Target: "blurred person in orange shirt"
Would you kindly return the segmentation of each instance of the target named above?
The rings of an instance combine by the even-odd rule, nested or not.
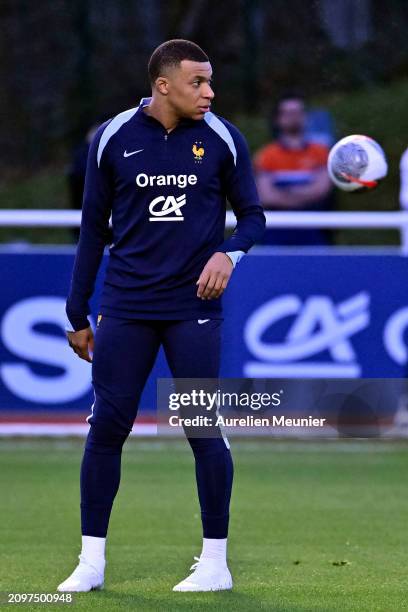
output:
[[[311,141],[306,135],[306,124],[307,116],[304,98],[296,93],[289,93],[279,98],[273,118],[273,130],[277,138],[259,150],[254,157],[254,165],[259,196],[265,210],[298,211],[323,211],[332,209],[332,186],[327,171],[326,166],[329,149],[325,144]],[[277,229],[268,228],[264,235],[263,244],[274,245],[330,245],[330,237],[327,231],[317,228],[306,229],[288,228]]]

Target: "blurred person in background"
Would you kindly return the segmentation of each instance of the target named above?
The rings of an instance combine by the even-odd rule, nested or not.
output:
[[[83,198],[87,163],[88,154],[91,142],[101,122],[94,122],[87,130],[85,136],[81,142],[73,149],[69,166],[68,165],[67,175],[69,198],[71,208],[75,210],[81,210]],[[79,238],[79,228],[75,227],[73,230],[74,241],[77,242]]]
[[[276,138],[257,152],[254,157],[254,165],[258,190],[261,202],[266,210],[295,211],[323,211],[332,209],[332,188],[326,167],[329,148],[326,144],[311,141],[307,135],[307,116],[304,98],[299,93],[287,93],[279,99],[273,116],[273,134]],[[295,246],[310,245],[330,245],[329,233],[319,228],[305,229],[280,229],[268,228],[264,235],[263,244]]]

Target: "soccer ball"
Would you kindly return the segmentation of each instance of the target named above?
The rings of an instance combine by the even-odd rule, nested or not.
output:
[[[370,189],[376,187],[379,181],[385,177],[388,169],[387,161],[383,150],[379,144],[371,138],[363,135],[351,135],[341,139],[335,144],[330,151],[327,164],[329,176],[336,186],[345,191],[354,191],[364,189]]]

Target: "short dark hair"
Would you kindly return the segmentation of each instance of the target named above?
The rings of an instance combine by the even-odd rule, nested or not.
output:
[[[188,40],[180,39],[173,39],[163,43],[155,49],[148,63],[148,73],[150,81],[153,84],[159,76],[163,74],[164,69],[170,66],[178,67],[182,60],[187,60],[199,62],[208,62],[209,59],[205,52],[196,44]]]
[[[277,138],[279,135],[279,130],[277,126],[277,120],[281,105],[286,102],[290,100],[295,100],[300,101],[306,108],[306,100],[305,96],[301,91],[295,90],[286,90],[277,98],[271,110],[270,114],[269,125],[271,134],[273,138]]]
[[[306,107],[306,100],[304,95],[302,92],[295,90],[288,90],[281,94],[274,104],[273,114],[276,118],[280,110],[280,106],[284,103],[290,100],[296,100],[300,102]]]

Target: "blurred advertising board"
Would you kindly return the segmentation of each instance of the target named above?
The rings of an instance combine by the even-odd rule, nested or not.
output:
[[[394,252],[337,252],[332,250],[278,255],[259,249],[242,259],[232,277],[224,299],[223,347],[221,376],[225,378],[315,379],[405,378],[408,364],[408,259]],[[93,401],[90,365],[74,355],[65,340],[65,298],[68,290],[74,255],[73,247],[22,247],[17,250],[3,247],[0,252],[2,287],[0,295],[0,413],[35,412],[88,411]],[[145,411],[156,406],[156,380],[171,376],[161,352],[143,394],[140,410]],[[97,316],[97,298],[103,279],[105,259],[92,303],[94,324]]]

